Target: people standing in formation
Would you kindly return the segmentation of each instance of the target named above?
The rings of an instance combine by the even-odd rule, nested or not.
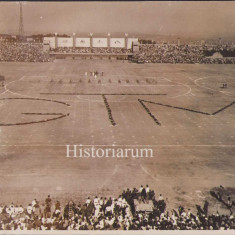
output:
[[[227,83],[223,83],[222,86],[222,88],[227,88]]]
[[[96,80],[99,74],[99,72],[97,71],[90,71],[90,77],[92,77]],[[102,78],[104,76],[104,72],[102,70],[101,75]],[[85,76],[87,79],[88,73],[88,72],[85,72]]]

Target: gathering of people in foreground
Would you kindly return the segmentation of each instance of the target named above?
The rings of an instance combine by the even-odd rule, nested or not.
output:
[[[48,195],[44,201],[40,202],[35,198],[25,209],[22,205],[16,205],[12,202],[9,206],[3,205],[0,206],[0,230],[226,230],[235,229],[235,219],[233,215],[235,204],[230,195],[223,194],[221,187],[218,192],[210,191],[211,195],[220,202],[223,202],[229,212],[227,215],[221,215],[218,211],[214,214],[209,214],[209,204],[206,200],[203,206],[196,205],[197,212],[193,213],[190,209],[186,209],[180,205],[176,210],[167,211],[167,203],[168,199],[164,199],[163,195],[156,196],[154,191],[147,185],[143,188],[142,184],[139,189],[135,188],[131,189],[127,188],[117,198],[96,196],[94,198],[88,197],[84,203],[76,203],[72,200],[63,206],[58,200],[55,200]],[[142,209],[136,206],[138,204],[146,205]]]

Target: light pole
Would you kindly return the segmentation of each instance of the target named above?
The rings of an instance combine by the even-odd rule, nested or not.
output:
[[[92,49],[93,45],[93,33],[89,33],[90,37],[90,46]]]
[[[110,38],[111,34],[110,33],[106,34],[108,35],[108,48],[110,48],[110,43],[111,45],[110,41]]]
[[[128,38],[128,33],[125,33],[125,48],[128,49],[128,39],[127,36]]]
[[[58,33],[56,31],[55,36],[55,50],[58,46]]]
[[[73,49],[75,49],[76,45],[76,33],[73,33]]]

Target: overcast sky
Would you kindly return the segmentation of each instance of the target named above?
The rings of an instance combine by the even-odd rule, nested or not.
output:
[[[235,38],[235,2],[26,2],[23,6],[24,28],[26,34],[37,33],[47,33],[51,32],[66,33],[72,34],[74,31],[78,34],[91,32],[96,33],[102,33],[127,32],[135,34],[155,34],[206,37],[224,37]],[[19,5],[15,2],[0,2],[0,33],[10,33],[17,34],[19,26]]]

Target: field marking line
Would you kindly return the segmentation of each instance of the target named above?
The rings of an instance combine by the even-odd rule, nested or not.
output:
[[[80,74],[76,75],[72,74],[68,74],[64,75],[53,75],[51,76],[61,77],[65,77],[70,76],[71,77],[85,76],[85,74]],[[47,75],[47,77],[51,77],[49,76]],[[79,77],[79,78],[80,78],[81,77]]]
[[[118,77],[116,76],[121,77],[129,77],[142,78],[157,79],[159,79],[159,77],[153,76],[146,76],[136,75],[132,75],[118,74],[111,74],[107,76],[114,77]],[[163,79],[165,78],[161,77],[162,80],[165,80]]]
[[[222,91],[220,91],[220,92],[225,94],[225,95],[232,96],[233,96],[230,92]],[[228,94],[226,94],[226,93],[227,93]]]
[[[27,173],[23,174],[5,174],[4,177],[17,177],[32,176],[46,176],[46,174],[31,173]]]
[[[116,164],[112,173],[108,178],[107,180],[102,183],[102,185],[98,187],[98,189],[102,189],[106,184],[110,182],[111,178],[117,173],[119,169],[119,165]]]
[[[194,198],[188,195],[182,195],[182,196],[190,199],[191,200]],[[205,197],[204,196],[204,198],[205,198]]]
[[[151,177],[154,181],[158,182],[161,180],[155,177],[150,173],[149,174],[148,170],[141,164],[139,165],[142,171],[147,175]],[[165,187],[169,188],[171,187],[167,184],[165,184]],[[168,178],[168,176],[167,176],[163,178]],[[136,158],[133,159],[136,160]]]
[[[49,77],[46,75],[24,75],[24,76],[27,80],[27,78],[32,78],[30,77],[35,78],[33,77],[37,78],[44,77]]]
[[[174,147],[215,147],[235,147],[235,144],[212,144],[196,145],[198,144],[192,145],[183,145],[179,144],[163,145],[159,145],[155,144],[151,145],[123,145],[125,144],[121,145],[114,144],[116,145],[111,144],[103,145],[91,144],[93,145],[81,144],[68,144],[71,146],[75,145],[78,147],[114,147],[112,148],[119,147],[127,147],[125,148],[134,147]],[[65,147],[68,145],[66,144],[26,144],[0,144],[0,147]]]
[[[0,93],[0,95],[1,95],[7,92],[6,88],[5,90],[5,85],[2,87],[4,88],[3,92]]]
[[[100,100],[96,99],[95,100],[93,99],[89,100],[91,99],[82,98],[81,95],[77,95],[74,97],[76,97],[82,101],[93,102],[103,102],[102,95],[104,94],[100,94],[96,96],[100,96],[101,98]],[[119,102],[125,99],[126,97],[126,95],[120,95],[121,97],[120,99],[116,99],[109,102]],[[73,101],[76,102],[80,102],[78,101]],[[107,93],[106,95],[108,96]],[[88,94],[87,96],[89,96]]]
[[[43,93],[45,92],[39,94],[44,95],[53,95],[70,96],[97,96],[101,95],[102,97],[102,95],[111,96],[142,96],[140,95],[147,96],[165,96],[168,94],[164,93]]]
[[[101,95],[96,95],[99,96],[100,96],[101,99],[100,100],[96,99],[90,99],[92,100],[84,98],[83,99],[80,95],[76,95],[75,97],[80,100],[82,101],[91,102],[95,102],[93,103],[98,102],[103,102]]]
[[[136,85],[138,84],[134,85],[126,84],[125,85],[121,85],[119,86],[126,87],[152,87],[157,86],[155,87],[160,86],[182,86],[180,85],[176,85],[162,84],[147,84],[149,85],[145,84],[147,85],[141,84],[143,85]],[[115,86],[118,84],[114,84],[104,83],[106,84],[102,84],[100,85],[107,86]]]
[[[180,84],[177,86],[183,86],[188,88],[188,91],[187,92],[180,95],[172,96],[167,96],[170,98],[177,98],[183,96],[187,96],[185,95],[191,94],[192,90],[190,86],[186,84],[184,84],[176,81],[174,82]],[[173,81],[169,79],[164,77],[167,81],[172,82],[173,82]]]
[[[201,85],[198,84],[198,80],[199,81],[203,79],[207,79],[210,77],[206,76],[205,77],[201,77],[195,80],[194,79],[194,84],[199,87],[210,90],[214,91],[219,92],[227,96],[235,96],[231,94],[229,95],[230,94],[226,94],[226,92],[218,90],[208,87]]]
[[[235,174],[227,173],[223,173],[226,175],[230,176],[231,177],[235,177]]]
[[[190,77],[186,76],[188,75],[181,74],[179,75],[183,76],[188,79],[192,80],[194,83],[195,80]],[[186,84],[183,85],[190,87],[191,90],[189,94],[190,94],[195,97],[196,96],[193,92],[192,94],[192,89],[190,85]],[[194,99],[199,100],[197,98]],[[179,83],[182,84],[184,83]],[[186,93],[185,95],[187,95]],[[178,82],[177,81],[177,83],[178,83]]]
[[[18,79],[12,81],[5,84],[4,85],[4,89],[5,91],[1,93],[0,94],[1,95],[7,92],[10,92],[7,88],[8,85],[12,83],[20,80],[26,76],[23,76]]]
[[[38,99],[43,100],[42,98],[38,97],[34,97],[26,95],[20,94],[21,93],[12,92],[12,91],[8,89],[8,85],[21,80],[26,77],[24,76],[21,77],[21,78],[10,82],[4,85],[5,91],[4,93],[7,92],[11,93],[15,95],[18,95],[22,97],[22,96],[30,99]],[[56,118],[49,119],[41,121],[42,122],[44,122],[56,120],[63,117],[69,116],[70,113],[66,113],[68,114],[64,114]],[[34,124],[38,124],[40,122],[33,122],[31,123],[29,122],[25,123],[21,123],[20,125]],[[13,126],[17,124],[9,124],[9,126]],[[51,101],[53,102],[52,99]]]
[[[155,177],[151,174],[144,168],[142,164],[140,164],[140,166],[143,172],[145,173],[157,182],[158,182],[160,181],[161,180]]]
[[[38,98],[40,97],[36,96],[27,95],[16,92],[11,91],[7,86],[11,84],[12,83],[22,80],[26,78],[36,77],[34,78],[46,77],[50,77],[47,75],[24,75],[19,79],[12,81],[6,84],[5,85],[4,87],[5,91],[0,94],[0,95],[5,93],[8,92],[13,93],[11,94],[18,95],[23,97],[34,98]],[[97,102],[102,102],[102,99],[101,101],[97,100],[93,100],[83,99],[81,97],[77,96],[77,98],[84,101]],[[147,87],[151,85],[120,85],[126,87],[143,86],[143,87],[147,86]],[[118,102],[126,99],[126,95],[124,96],[123,96],[119,99],[117,99],[110,102]],[[54,75],[58,77],[62,77],[71,76],[76,77],[76,75],[72,75],[71,74],[67,75]],[[155,86],[175,86],[173,85],[152,85]],[[142,79],[142,76],[130,75],[127,76],[134,77],[141,77]],[[107,83],[105,84],[100,84],[103,86],[109,86],[111,85]],[[148,78],[158,78],[156,77],[145,77]],[[74,102],[79,102],[77,101],[71,101]],[[115,76],[119,76],[121,75],[117,75]],[[67,100],[65,101],[69,101],[71,100]],[[121,76],[123,76],[122,74]],[[164,79],[163,77],[162,79]]]
[[[24,97],[33,98],[29,96],[28,95],[24,95],[19,93],[14,92],[7,88],[8,86],[9,85],[15,82],[17,82],[24,78],[26,76],[22,76],[20,79],[12,81],[6,84],[5,87],[8,92],[13,94],[16,95],[23,96]],[[38,97],[32,97],[35,98],[40,98]]]
[[[190,79],[192,78],[185,75],[186,78],[190,80],[195,81],[192,79]],[[192,91],[191,92],[192,96],[196,96]],[[194,99],[199,100],[197,98]]]
[[[43,98],[35,96],[24,95],[24,94],[14,92],[7,88],[8,85],[12,83],[17,82],[26,77],[24,76],[23,75],[20,79],[12,81],[6,84],[5,85],[6,93],[8,90],[9,93],[13,93],[12,94],[21,96],[26,97],[32,99],[38,99],[43,100]],[[53,100],[49,100],[52,101],[53,103]]]
[[[155,180],[153,181],[159,182],[159,179],[155,177],[146,170],[142,164],[139,164],[140,167],[142,171],[153,179]],[[138,159],[134,158],[132,159],[135,161]]]
[[[196,94],[194,94],[191,90],[191,94],[193,97],[192,98],[196,99],[194,100],[198,100],[200,99],[196,98]],[[186,78],[194,82],[194,78],[193,80],[192,78],[185,75],[184,75]]]
[[[110,102],[123,102],[123,100],[125,100],[127,96],[128,95],[122,95],[121,98],[109,101]],[[108,96],[107,94],[106,96]]]

